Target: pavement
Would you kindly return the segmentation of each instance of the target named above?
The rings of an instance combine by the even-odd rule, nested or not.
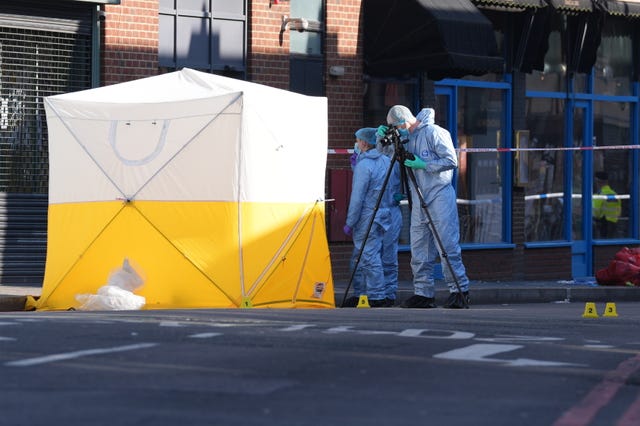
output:
[[[640,287],[606,286],[598,285],[594,278],[587,278],[579,280],[516,281],[471,281],[470,288],[471,308],[475,305],[503,305],[524,303],[595,302],[613,303],[627,301],[640,301]],[[413,295],[413,287],[411,281],[401,281],[398,286],[396,306],[406,299]],[[444,281],[436,280],[436,300],[437,306],[442,306],[449,296],[449,291]],[[337,282],[335,286],[336,290],[336,306],[341,306],[348,283]],[[350,291],[348,296],[353,296]]]
[[[470,286],[471,306],[478,305],[499,305],[525,303],[596,302],[612,303],[632,301],[640,301],[640,287],[606,286],[599,286],[594,279],[584,279],[582,280],[516,281],[472,281]],[[24,311],[27,296],[39,297],[41,293],[41,287],[36,285],[20,286],[0,285],[0,312],[17,311]],[[413,294],[411,281],[401,281],[398,288],[396,306]],[[436,283],[436,305],[441,306],[447,298],[449,293],[445,283],[439,280]],[[336,282],[334,284],[336,307],[340,306],[343,300],[348,282]],[[349,291],[348,296],[354,295]]]

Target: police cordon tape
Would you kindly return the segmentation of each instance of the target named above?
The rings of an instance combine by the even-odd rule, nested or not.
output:
[[[550,151],[584,151],[607,150],[619,150],[640,149],[640,145],[612,145],[608,146],[566,147],[553,147],[519,148],[455,148],[456,152],[476,153],[499,152],[497,153],[516,152]],[[355,151],[351,149],[331,148],[328,150],[328,154],[351,154]]]
[[[490,199],[471,200],[459,199],[456,200],[457,204],[471,205],[488,204],[497,204],[502,202],[502,198],[494,198]],[[564,193],[558,192],[559,193],[537,194],[524,196],[525,201],[545,199],[562,198],[564,197]],[[629,194],[611,195],[592,194],[592,199],[615,200],[631,199]],[[571,194],[572,199],[582,199],[582,194]]]
[[[640,145],[612,145],[610,146],[580,147],[556,147],[534,148],[455,148],[459,152],[479,152],[483,153],[490,152],[509,152],[532,151],[584,151],[601,150],[640,149]],[[525,201],[556,198],[564,198],[564,193],[558,192],[554,193],[527,195],[524,197]],[[472,200],[456,199],[457,204],[463,204],[467,205],[500,203],[502,200],[498,198],[496,199]],[[631,199],[629,194],[608,195],[593,194],[592,199],[616,200]],[[351,149],[329,148],[327,154],[351,154],[355,151]],[[576,194],[571,195],[572,198],[582,198],[582,194]]]

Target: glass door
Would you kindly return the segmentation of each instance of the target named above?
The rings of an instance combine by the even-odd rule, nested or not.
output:
[[[567,157],[569,163],[568,168],[572,172],[567,174],[570,180],[566,186],[571,189],[570,214],[572,250],[572,275],[574,279],[578,279],[592,276],[592,251],[591,247],[592,237],[592,172],[591,174],[593,154],[591,150],[581,148],[592,147],[592,134],[591,105],[587,102],[576,102],[573,109],[572,120],[572,133],[573,149]]]

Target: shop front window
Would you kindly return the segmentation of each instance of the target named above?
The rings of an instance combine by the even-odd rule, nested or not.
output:
[[[637,203],[632,194],[632,183],[634,178],[632,160],[632,150],[623,148],[631,144],[630,121],[630,107],[629,103],[601,102],[594,102],[594,146],[598,149],[594,149],[593,162],[594,179],[593,206],[593,236],[597,239],[628,238],[632,236],[631,222],[629,219],[631,202]]]
[[[528,98],[526,104],[527,127],[530,132],[530,143],[532,148],[549,148],[549,150],[534,150],[529,152],[529,169],[528,184],[525,190],[525,241],[530,242],[563,240],[564,213],[563,198],[564,194],[563,175],[564,152],[554,149],[563,147],[564,135],[564,115],[565,105],[563,100],[550,98]]]
[[[457,187],[458,208],[461,228],[461,243],[494,243],[503,241],[502,228],[503,219],[502,214],[502,171],[501,154],[497,152],[468,152],[464,149],[483,148],[496,148],[504,146],[502,129],[504,105],[502,91],[489,89],[460,87],[458,91],[458,116],[457,143],[460,150],[459,157]]]

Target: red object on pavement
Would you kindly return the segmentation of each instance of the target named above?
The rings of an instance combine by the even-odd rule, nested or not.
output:
[[[640,287],[640,248],[631,249],[625,246],[615,254],[614,258],[606,268],[601,269],[596,272],[596,279],[599,285],[620,286],[631,285]]]

